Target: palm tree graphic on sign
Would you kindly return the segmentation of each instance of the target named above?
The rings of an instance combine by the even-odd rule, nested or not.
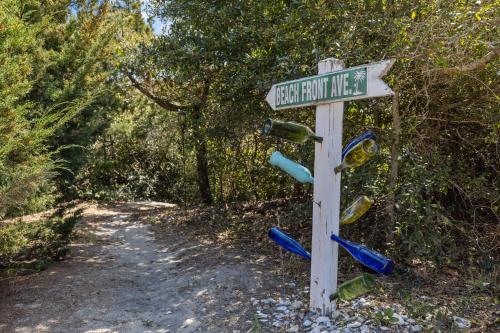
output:
[[[359,95],[364,93],[362,92],[358,91],[360,82],[363,82],[366,78],[366,71],[364,70],[358,70],[354,72],[355,90],[353,93],[353,95]]]

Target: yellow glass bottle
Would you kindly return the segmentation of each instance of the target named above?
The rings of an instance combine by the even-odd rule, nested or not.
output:
[[[344,210],[340,219],[340,225],[350,224],[354,222],[366,213],[373,204],[373,200],[366,196],[359,196],[348,208]]]
[[[335,172],[337,173],[347,168],[355,168],[360,166],[363,164],[376,154],[378,150],[378,146],[374,139],[364,139],[356,144],[356,145],[346,152],[341,164],[335,168]]]
[[[333,301],[338,299],[348,301],[367,293],[373,289],[375,284],[375,280],[372,274],[364,273],[362,275],[355,278],[349,281],[345,282],[338,287],[336,292],[330,295],[330,300]]]

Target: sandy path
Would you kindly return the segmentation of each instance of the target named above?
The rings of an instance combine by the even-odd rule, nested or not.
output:
[[[215,332],[232,332],[236,328],[246,332],[251,326],[247,319],[249,311],[248,299],[262,283],[258,264],[244,263],[237,257],[231,256],[180,235],[173,235],[161,244],[154,241],[154,235],[147,224],[139,222],[136,217],[140,212],[161,207],[168,209],[164,204],[137,203],[111,207],[91,207],[86,210],[81,228],[85,230],[83,240],[74,246],[68,259],[52,266],[48,270],[12,281],[6,286],[0,284],[0,332],[84,332],[88,333],[119,332],[156,332],[160,333]]]

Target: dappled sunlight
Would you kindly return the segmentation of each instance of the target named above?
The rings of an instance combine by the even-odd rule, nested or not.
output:
[[[108,333],[117,332],[109,328],[98,328],[100,329],[87,330],[83,332],[86,333]]]
[[[208,289],[203,289],[196,293],[196,297],[199,297],[207,293]]]
[[[109,262],[110,258],[104,258],[93,256],[95,257],[88,258],[84,260],[84,262],[89,263],[101,264],[105,264]]]
[[[141,211],[146,211],[151,209],[162,208],[175,208],[178,206],[177,205],[169,203],[152,201],[135,201],[137,202],[128,203],[129,207],[138,209]]]
[[[132,247],[128,246],[124,245],[126,246],[121,246],[121,249],[131,251],[135,251],[139,252],[142,250],[138,247]]]
[[[180,328],[183,328],[197,324],[198,324],[198,321],[194,318],[189,318],[187,319],[183,322],[183,323]]]
[[[82,332],[190,332],[202,325],[198,315],[202,314],[205,321],[226,316],[227,305],[219,300],[221,293],[232,298],[234,289],[253,291],[264,282],[253,275],[253,266],[245,267],[238,262],[247,259],[236,251],[221,251],[221,247],[213,242],[193,241],[175,235],[158,243],[148,225],[142,223],[132,214],[125,214],[114,208],[107,208],[103,212],[93,207],[92,214],[87,214],[88,219],[82,225],[86,233],[80,245],[74,245],[73,253],[64,264],[42,272],[39,283],[32,281],[30,287],[41,295],[37,303],[21,300],[30,293],[20,289],[18,310],[29,315],[30,325],[20,323],[16,326],[19,332],[31,332],[38,326],[43,327],[39,332],[51,332],[78,322]],[[244,307],[245,301],[234,299],[230,308]],[[134,206],[135,211],[140,209]]]
[[[175,256],[171,256],[157,260],[157,262],[162,263],[166,263],[171,264],[180,263],[184,260],[182,258],[178,259],[177,258],[179,257]]]

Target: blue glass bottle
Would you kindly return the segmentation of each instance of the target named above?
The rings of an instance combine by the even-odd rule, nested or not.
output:
[[[276,166],[287,173],[298,181],[302,183],[309,183],[314,184],[314,179],[311,174],[309,170],[303,166],[285,157],[279,152],[275,150],[271,155],[269,159],[269,163],[274,166]]]
[[[331,237],[332,240],[337,242],[346,250],[358,261],[365,266],[371,269],[380,274],[388,275],[392,273],[394,265],[392,260],[375,251],[368,248],[360,244],[345,240],[336,235],[332,234]]]
[[[311,256],[309,252],[304,249],[299,243],[280,229],[276,227],[274,227],[269,230],[268,235],[272,240],[282,247],[291,252],[310,260]]]

